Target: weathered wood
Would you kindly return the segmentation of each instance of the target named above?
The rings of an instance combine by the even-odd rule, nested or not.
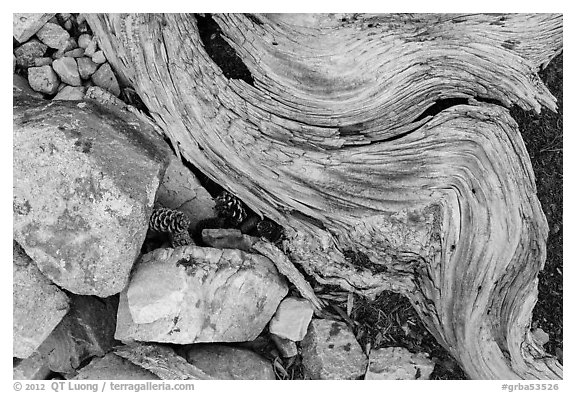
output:
[[[319,281],[338,284],[351,291],[372,295],[389,288],[407,295],[430,331],[456,358],[471,378],[562,378],[562,366],[533,342],[529,329],[532,309],[537,297],[537,273],[543,266],[548,228],[537,197],[530,160],[515,123],[504,106],[517,105],[526,110],[555,109],[555,99],[537,76],[537,69],[562,50],[562,16],[549,14],[473,15],[214,15],[226,39],[252,74],[253,83],[227,78],[205,51],[193,14],[148,15],[89,15],[89,22],[111,64],[142,98],[157,123],[183,157],[240,198],[256,212],[267,216],[286,227],[289,239],[285,245],[291,258]],[[371,269],[352,265],[341,252],[348,249],[365,253],[375,267]],[[458,104],[436,114],[426,112],[438,99],[459,98]]]

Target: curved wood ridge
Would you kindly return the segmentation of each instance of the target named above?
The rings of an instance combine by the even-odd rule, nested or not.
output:
[[[322,282],[330,282],[370,296],[388,288],[407,295],[432,333],[459,361],[471,378],[562,378],[562,367],[533,341],[529,331],[532,308],[537,298],[537,274],[544,264],[547,224],[538,200],[531,164],[517,126],[503,106],[518,105],[526,110],[555,109],[555,99],[539,79],[536,71],[562,49],[562,15],[541,14],[535,15],[214,15],[225,38],[251,73],[254,84],[227,78],[205,51],[193,14],[161,15],[89,15],[89,22],[113,67],[137,90],[157,123],[183,157],[238,196],[254,210],[288,227],[290,257]],[[354,266],[341,253],[347,249],[364,252],[374,265],[373,270]],[[458,104],[436,114],[426,112],[437,100],[459,98]]]

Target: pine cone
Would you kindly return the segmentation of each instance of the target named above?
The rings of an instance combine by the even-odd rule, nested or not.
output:
[[[247,215],[243,202],[227,191],[223,191],[221,194],[216,197],[215,202],[215,209],[218,216],[219,217],[224,219],[231,223],[232,225],[237,226],[243,222]]]
[[[187,233],[190,222],[187,216],[183,212],[166,208],[158,208],[153,211],[149,221],[149,226],[153,231],[175,234],[183,232]]]

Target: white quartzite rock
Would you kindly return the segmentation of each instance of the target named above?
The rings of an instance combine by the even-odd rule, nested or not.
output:
[[[95,85],[109,91],[116,96],[119,96],[120,92],[120,88],[114,72],[113,72],[109,63],[106,63],[101,66],[98,69],[92,76],[92,80]]]
[[[52,13],[13,13],[13,35],[16,40],[21,43],[25,42],[29,39],[49,20],[55,15]]]
[[[81,86],[81,81],[80,76],[78,71],[78,67],[75,59],[71,57],[63,57],[58,59],[54,60],[52,66],[55,72],[59,75],[61,80],[65,83],[72,86]]]
[[[356,379],[366,373],[367,359],[355,338],[353,333],[345,323],[322,319],[313,319],[310,324],[308,332],[301,344],[302,352],[302,363],[306,374],[309,378],[326,380],[339,379]]]
[[[299,298],[290,297],[283,300],[280,304],[274,316],[270,322],[269,329],[270,332],[280,337],[294,341],[301,341],[307,333],[308,326],[312,318],[313,308],[311,304],[308,300]]]
[[[177,209],[185,213],[190,220],[191,224],[191,229],[194,229],[199,221],[215,216],[214,210],[215,202],[190,170],[184,166],[182,162],[177,157],[173,156],[166,171],[161,184],[156,195],[156,202],[165,207],[172,209]]]
[[[28,81],[31,88],[35,91],[47,94],[53,94],[57,92],[60,81],[57,74],[54,71],[50,65],[46,65],[39,67],[32,67],[28,68]]]
[[[270,260],[260,255],[246,253],[238,250],[222,250],[192,246],[156,250],[143,256],[134,269],[130,283],[120,296],[116,334],[117,339],[126,342],[134,340],[185,344],[203,342],[232,342],[251,341],[259,335],[269,321],[281,300],[287,294],[287,285]]]
[[[73,293],[106,297],[120,292],[126,284],[133,263],[138,255],[146,233],[156,191],[167,162],[165,157],[170,153],[163,140],[148,126],[131,114],[112,107],[104,108],[92,102],[45,101],[14,95],[13,204],[14,216],[13,227],[14,237],[36,263],[41,271],[55,283]]]
[[[247,349],[230,347],[225,345],[197,344],[191,347],[187,352],[186,358],[188,362],[194,365],[214,379],[223,380],[275,380],[275,374],[271,363],[259,355]]]
[[[371,351],[369,357],[369,364],[367,372],[365,376],[365,380],[427,380],[434,369],[435,364],[424,354],[413,354],[405,348],[399,347],[391,347],[389,348],[383,348]]]
[[[59,25],[54,23],[46,23],[41,29],[37,31],[36,35],[43,43],[52,48],[56,49],[60,49],[64,48],[69,45],[68,41],[70,37],[69,33]]]
[[[17,66],[25,68],[31,67],[36,65],[35,59],[42,57],[45,53],[47,49],[46,45],[35,39],[32,39],[15,49],[14,53],[16,57]]]
[[[35,351],[50,334],[68,311],[69,307],[68,298],[64,293],[42,274],[35,264],[25,253],[17,243],[13,241],[13,357],[28,358]],[[24,204],[21,208],[26,209],[30,206]]]

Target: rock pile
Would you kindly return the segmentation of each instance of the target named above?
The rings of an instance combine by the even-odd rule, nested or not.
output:
[[[31,88],[49,98],[57,100],[82,100],[88,88],[96,85],[117,97],[121,94],[120,85],[112,68],[106,59],[104,52],[99,49],[97,39],[92,33],[83,14],[63,13],[56,14],[13,14],[13,23],[14,39],[16,43],[13,55],[13,72],[26,78]]]

